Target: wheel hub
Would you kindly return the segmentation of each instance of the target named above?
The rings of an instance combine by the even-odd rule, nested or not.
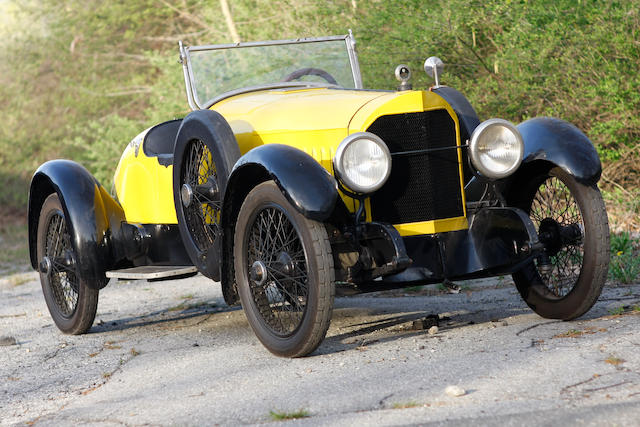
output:
[[[193,191],[190,185],[186,183],[184,183],[181,188],[181,200],[184,207],[187,208],[191,205],[193,196]]]
[[[219,191],[217,183],[213,176],[210,176],[204,184],[198,185],[195,188],[196,193],[212,201],[219,201]]]
[[[52,263],[49,257],[45,255],[39,264],[39,271],[44,274],[48,276],[49,276],[52,267]]]
[[[281,252],[278,257],[275,266],[278,271],[285,275],[289,276],[293,274],[295,268],[293,260],[290,255],[286,252]]]
[[[541,223],[538,231],[540,240],[544,244],[546,251],[549,256],[555,256],[564,246],[579,244],[582,239],[583,233],[581,227],[577,224],[562,225],[553,219],[551,218],[545,218]]]
[[[261,286],[265,283],[267,276],[267,270],[265,264],[261,261],[255,261],[252,265],[249,272],[250,278],[256,285]]]

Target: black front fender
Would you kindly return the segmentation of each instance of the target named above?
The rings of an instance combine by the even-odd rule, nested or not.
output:
[[[334,177],[329,173],[312,157],[299,149],[290,146],[277,144],[266,144],[253,149],[239,159],[233,169],[228,185],[232,187],[234,181],[242,181],[241,177],[247,173],[254,175],[258,172],[270,179],[274,180],[288,201],[304,216],[317,221],[324,221],[331,215],[339,196],[337,183]]]
[[[524,140],[524,151],[523,166],[538,161],[545,161],[560,167],[570,174],[583,184],[588,185],[593,185],[598,182],[602,171],[601,163],[595,147],[588,137],[572,124],[556,118],[543,117],[528,120],[517,126]]]
[[[300,213],[309,218],[319,221],[325,221],[332,215],[339,197],[336,180],[312,157],[300,150],[290,146],[275,144],[267,144],[252,149],[238,160],[232,170],[224,197],[222,213],[223,238],[222,251],[221,280],[223,295],[228,305],[235,305],[238,301],[237,290],[235,286],[233,266],[233,237],[237,214],[245,198],[254,187],[264,181],[273,180],[286,198]]]
[[[65,160],[52,160],[39,167],[33,176],[30,187],[28,212],[30,261],[33,268],[37,269],[38,263],[36,251],[38,219],[42,205],[47,197],[54,192],[58,194],[63,209],[76,258],[77,274],[89,286],[98,290],[106,285],[105,271],[109,269],[113,262],[109,246],[110,224],[120,224],[124,219],[124,212],[120,206],[85,168],[76,162]]]

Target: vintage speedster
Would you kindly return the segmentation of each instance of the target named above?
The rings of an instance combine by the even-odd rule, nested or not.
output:
[[[315,350],[324,338],[331,319],[334,296],[439,282],[455,290],[455,280],[510,274],[525,302],[544,318],[573,319],[588,311],[600,294],[608,270],[609,238],[607,215],[597,184],[602,168],[592,142],[575,126],[554,118],[534,118],[516,126],[500,118],[481,121],[462,93],[439,83],[443,62],[433,56],[425,61],[425,69],[436,81],[428,90],[412,90],[409,69],[401,64],[395,71],[400,83],[396,91],[363,89],[353,36],[346,36],[179,48],[188,101],[193,111],[181,119],[168,121],[145,130],[127,145],[116,171],[111,194],[81,165],[64,159],[45,162],[33,175],[29,200],[29,237],[31,265],[39,271],[46,302],[55,323],[64,333],[82,334],[92,327],[99,293],[110,277],[162,279],[199,273],[219,282],[227,304],[241,304],[258,339],[273,353],[283,356],[303,356]]]

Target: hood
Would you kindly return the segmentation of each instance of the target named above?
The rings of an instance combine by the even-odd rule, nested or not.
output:
[[[224,100],[210,107],[223,115],[230,125],[236,137],[242,154],[260,145],[271,143],[284,144],[298,148],[308,153],[330,171],[332,158],[340,142],[351,133],[366,130],[379,116],[417,112],[433,109],[447,109],[455,121],[455,113],[442,97],[430,91],[407,91],[403,92],[317,88],[264,90],[238,95]]]
[[[235,133],[258,132],[256,133],[293,132],[313,130],[347,129],[351,119],[360,108],[371,100],[390,94],[389,92],[316,88],[309,88],[297,89],[276,89],[253,92],[232,97],[215,104],[212,108],[222,114],[227,120]]]

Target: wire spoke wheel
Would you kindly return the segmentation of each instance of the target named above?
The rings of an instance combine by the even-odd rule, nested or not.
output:
[[[68,260],[71,254],[70,238],[63,217],[62,212],[56,211],[50,217],[46,230],[45,255],[51,262],[51,270],[47,278],[54,297],[55,302],[61,314],[67,318],[71,317],[77,308],[79,283],[74,269],[65,264],[65,260]]]
[[[561,168],[555,167],[545,174],[526,178],[514,186],[516,196],[510,201],[528,213],[538,232],[538,238],[545,248],[529,264],[513,274],[514,281],[522,297],[531,308],[543,317],[568,320],[581,316],[591,308],[600,294],[607,275],[609,259],[609,232],[607,215],[602,197],[597,187],[584,185]]]
[[[324,224],[306,218],[290,204],[273,181],[268,181],[257,186],[248,194],[238,213],[234,237],[234,267],[239,296],[249,323],[259,339],[273,353],[281,356],[296,357],[307,355],[315,350],[323,339],[329,326],[335,291],[335,277],[332,252]]]
[[[76,254],[72,245],[70,229],[58,196],[54,193],[48,197],[43,204],[38,222],[37,239],[37,258],[39,263],[40,277],[43,293],[50,313],[57,327],[63,332],[69,334],[81,334],[86,332],[91,326],[95,318],[97,307],[99,290],[90,287],[82,280],[78,271]]]
[[[218,178],[216,166],[212,154],[206,144],[200,140],[192,140],[185,151],[185,161],[182,166],[181,177],[181,184],[189,189],[191,199],[187,201],[183,200],[184,217],[189,231],[199,251],[207,251],[220,236],[220,222],[221,202],[212,193],[211,189],[217,189]]]
[[[253,298],[265,323],[279,336],[288,336],[298,328],[306,312],[308,293],[307,260],[297,231],[284,212],[276,206],[268,206],[258,213],[248,233],[248,242],[247,273],[250,277],[255,263],[262,263],[265,268],[264,277],[254,280],[250,280],[249,284]]]
[[[221,280],[223,254],[222,242],[223,230],[222,202],[233,167],[240,156],[240,150],[233,131],[225,119],[217,112],[205,109],[193,111],[183,119],[176,135],[173,156],[172,190],[178,229],[185,250],[190,260],[200,273],[207,277],[217,281]],[[235,303],[237,298],[235,291],[223,286],[225,301]]]
[[[552,248],[552,255],[547,254],[536,258],[535,262],[543,283],[552,294],[558,297],[563,297],[569,293],[576,284],[582,270],[584,259],[584,220],[578,204],[568,187],[561,180],[554,176],[550,176],[540,185],[532,202],[529,214],[540,235],[542,242],[548,241]],[[571,236],[564,239],[563,233]],[[556,250],[555,246],[562,246]]]

